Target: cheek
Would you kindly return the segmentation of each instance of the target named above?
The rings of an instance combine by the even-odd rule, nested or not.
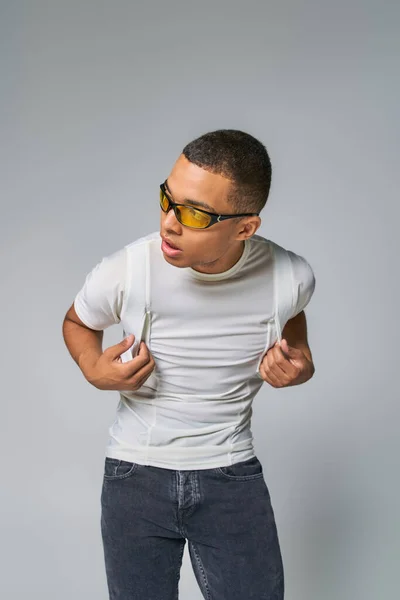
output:
[[[219,244],[215,243],[214,244],[210,241],[207,242],[192,248],[191,255],[192,259],[201,263],[205,264],[214,265],[219,261],[223,260],[224,254],[223,250],[220,249]]]
[[[203,231],[203,235],[192,236],[191,246],[196,253],[201,254],[207,256],[214,256],[219,254],[220,248],[220,242],[215,235],[206,235]]]

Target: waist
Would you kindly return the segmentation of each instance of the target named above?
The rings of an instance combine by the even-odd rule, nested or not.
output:
[[[108,456],[137,463],[177,469],[213,468],[229,463],[233,455],[233,463],[253,457],[253,437],[250,429],[251,417],[251,402],[248,398],[232,400],[199,399],[186,402],[180,399],[160,397],[144,401],[130,400],[121,394],[115,421],[109,429],[109,438],[106,452]]]
[[[252,437],[235,443],[216,446],[192,446],[180,447],[166,446],[162,447],[150,446],[141,447],[122,442],[107,444],[105,456],[140,464],[176,470],[197,470],[215,468],[246,460],[255,456]]]

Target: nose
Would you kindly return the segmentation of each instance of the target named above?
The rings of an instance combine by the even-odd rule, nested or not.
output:
[[[166,214],[163,210],[164,220],[165,224],[170,227],[172,227],[177,224],[179,224],[179,222],[177,218],[176,217],[175,213],[171,204],[169,204]]]

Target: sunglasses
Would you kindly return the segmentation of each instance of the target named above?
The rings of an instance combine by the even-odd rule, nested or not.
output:
[[[235,218],[247,216],[258,216],[259,213],[252,213],[225,215],[221,215],[192,207],[184,204],[178,204],[172,201],[172,200],[166,191],[165,182],[160,185],[160,207],[166,214],[172,206],[177,220],[183,225],[187,227],[200,229],[207,228],[220,221],[232,218]]]

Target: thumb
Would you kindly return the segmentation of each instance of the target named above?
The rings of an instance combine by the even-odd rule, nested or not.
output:
[[[281,350],[285,357],[288,358],[289,351],[287,342],[286,340],[282,338],[281,341],[277,340],[274,345],[280,347]]]
[[[113,359],[118,357],[127,350],[131,347],[134,341],[135,337],[133,334],[130,334],[126,337],[120,342],[111,347]]]
[[[282,339],[280,345],[281,348],[284,353],[291,357],[296,358],[300,355],[302,355],[302,351],[297,348],[290,346],[289,345],[286,339]],[[279,345],[279,342],[276,343]]]

